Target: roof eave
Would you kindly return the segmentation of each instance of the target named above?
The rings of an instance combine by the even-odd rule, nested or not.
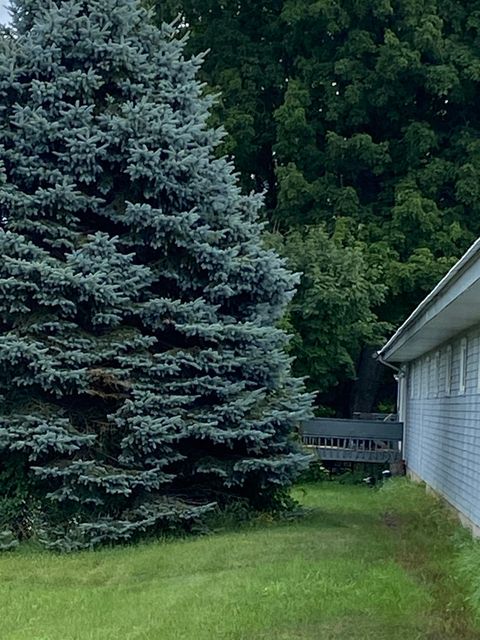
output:
[[[437,313],[441,313],[442,305],[437,303],[448,294],[454,286],[480,257],[480,237],[468,250],[464,255],[451,269],[423,301],[417,307],[378,353],[379,358],[387,362],[401,362],[406,360],[398,356],[399,349],[404,346],[407,340],[413,340],[425,321],[428,312],[438,306]],[[435,311],[430,313],[429,322],[435,318]],[[454,303],[456,298],[452,298],[445,307]],[[476,319],[472,317],[472,322]]]

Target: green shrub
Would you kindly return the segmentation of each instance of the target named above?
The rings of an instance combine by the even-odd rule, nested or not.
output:
[[[28,489],[16,457],[12,456],[8,462],[4,465],[0,474],[0,550],[8,550],[17,546],[19,540],[30,537],[31,523],[30,511],[27,500],[28,493]]]
[[[330,475],[328,470],[324,465],[322,461],[318,458],[313,458],[308,467],[301,475],[299,479],[299,483],[309,483],[320,482],[329,479]]]

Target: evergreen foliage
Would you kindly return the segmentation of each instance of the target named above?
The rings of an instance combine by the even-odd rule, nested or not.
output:
[[[179,15],[184,17],[179,28],[191,32],[187,49],[192,52],[209,51],[200,73],[214,91],[219,90],[221,94],[213,112],[213,121],[222,123],[230,134],[221,147],[223,152],[233,155],[235,164],[240,173],[242,186],[246,192],[266,190],[266,203],[268,210],[276,207],[277,183],[272,148],[276,141],[276,127],[274,113],[283,103],[286,77],[284,51],[285,26],[281,17],[283,0],[143,0],[145,4],[155,9],[158,22],[174,20]]]
[[[0,56],[1,262],[0,269],[0,436],[1,496],[22,500],[27,515],[22,524],[10,522],[0,537],[6,547],[36,527],[49,547],[68,550],[133,539],[146,532],[192,526],[216,501],[238,496],[267,507],[306,464],[291,442],[291,431],[309,412],[310,400],[300,380],[291,377],[286,334],[276,326],[293,294],[295,280],[276,253],[261,246],[260,198],[240,195],[232,164],[214,153],[224,134],[207,124],[212,101],[196,77],[203,57],[184,58],[184,42],[171,26],[154,27],[136,0],[14,0],[14,36],[2,38]]]

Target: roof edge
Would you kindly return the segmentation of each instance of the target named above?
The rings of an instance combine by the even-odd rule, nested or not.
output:
[[[465,253],[407,318],[377,354],[380,359],[387,361],[392,358],[395,352],[396,343],[402,338],[405,333],[419,323],[424,315],[437,299],[442,297],[454,283],[458,280],[468,267],[480,257],[480,238],[478,238]]]

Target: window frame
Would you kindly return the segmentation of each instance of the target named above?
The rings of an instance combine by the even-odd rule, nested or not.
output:
[[[460,342],[459,367],[459,384],[458,395],[465,395],[466,391],[467,364],[468,348],[468,342],[466,337],[463,337]]]
[[[445,361],[445,395],[450,397],[452,386],[452,367],[453,355],[452,344],[448,344],[445,350],[446,363]]]
[[[416,361],[411,363],[409,380],[410,384],[410,399],[416,399],[416,393],[417,371],[417,365]],[[480,388],[480,368],[479,370],[479,390]]]
[[[440,352],[438,349],[434,354],[432,360],[432,369],[433,397],[435,398],[439,397],[440,393]]]
[[[480,393],[480,336],[478,336],[477,341],[477,393]]]
[[[431,397],[432,387],[431,371],[432,367],[431,365],[432,361],[431,356],[427,355],[425,359],[425,376],[426,378],[425,393],[424,397],[428,399]]]

